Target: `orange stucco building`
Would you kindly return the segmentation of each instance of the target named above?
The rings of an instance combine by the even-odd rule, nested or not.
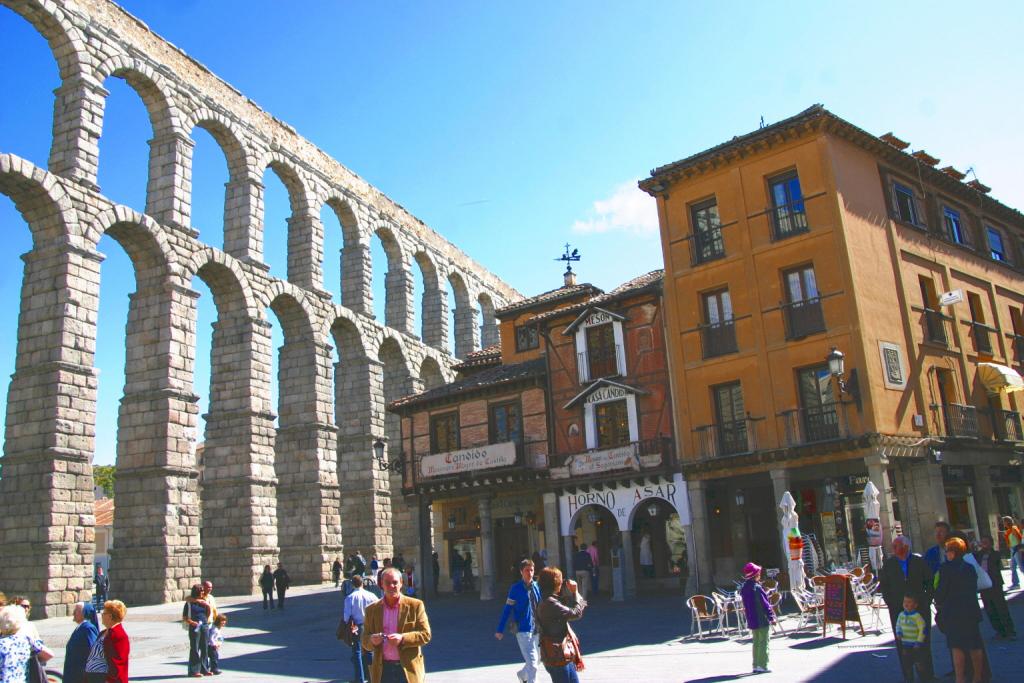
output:
[[[786,489],[798,499],[801,531],[810,539],[804,559],[824,565],[862,558],[866,544],[862,492],[868,479],[880,489],[880,518],[888,539],[901,528],[921,550],[931,543],[933,521],[945,519],[971,536],[996,532],[997,514],[1022,515],[1020,393],[1009,393],[987,374],[1017,382],[1024,357],[1024,252],[1024,216],[989,196],[990,189],[923,152],[909,153],[907,144],[890,134],[877,138],[817,105],[795,116],[653,171],[640,187],[657,199],[664,256],[667,339],[679,455],[689,491],[700,580],[706,584],[731,578],[740,564],[751,559],[775,568],[782,563],[776,504]],[[829,367],[829,355],[844,366],[840,377]]]

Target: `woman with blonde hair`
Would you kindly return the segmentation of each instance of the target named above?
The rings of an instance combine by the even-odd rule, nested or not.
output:
[[[28,622],[26,611],[21,605],[12,604],[0,608],[0,683],[25,683],[28,675],[30,658],[37,656],[43,664],[53,656],[38,639],[32,639],[20,632]]]
[[[962,538],[954,537],[947,540],[944,545],[947,561],[941,565],[937,574],[934,601],[937,607],[936,624],[946,636],[948,645],[951,651],[957,683],[967,683],[966,672],[969,657],[972,672],[972,683],[983,683],[986,679],[987,668],[983,642],[980,633],[981,611],[978,604],[978,575],[973,566],[965,562],[963,558],[967,551],[967,544]]]
[[[108,600],[104,605],[100,616],[104,630],[100,632],[86,663],[86,683],[128,683],[128,663],[130,651],[130,642],[122,624],[127,611],[125,604],[118,600]]]

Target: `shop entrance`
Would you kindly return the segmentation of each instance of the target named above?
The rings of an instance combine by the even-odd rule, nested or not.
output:
[[[946,501],[949,522],[953,529],[963,532],[969,541],[973,542],[978,540],[978,527],[972,491],[969,487],[965,490],[947,492]]]
[[[632,525],[633,551],[633,559],[639,588],[663,586],[666,579],[676,580],[688,573],[686,539],[679,515],[671,505],[660,499],[652,499],[638,507],[634,512]]]
[[[496,572],[496,581],[499,591],[506,589],[507,585],[520,578],[518,563],[524,557],[530,557],[528,539],[528,528],[522,525],[516,525],[512,518],[498,520],[495,528]]]
[[[578,512],[574,523],[573,550],[574,555],[584,543],[589,547],[593,542],[597,543],[599,592],[607,594],[611,592],[611,549],[621,547],[621,538],[616,520],[606,508],[598,505],[590,505],[583,508]]]
[[[455,593],[472,592],[478,590],[476,578],[479,570],[477,538],[459,538],[449,540],[449,566],[453,589]]]

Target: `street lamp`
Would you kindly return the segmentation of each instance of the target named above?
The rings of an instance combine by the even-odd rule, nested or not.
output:
[[[656,504],[652,503],[647,508],[647,512],[650,517],[654,517],[658,515],[658,510]]]
[[[525,519],[528,526],[533,526],[536,521],[536,517],[535,513],[531,510],[526,513]]]
[[[738,507],[743,507],[745,503],[745,498],[744,493],[742,489],[737,489],[735,495],[735,502]]]
[[[448,525],[448,529],[451,530],[455,528],[457,519],[455,514],[453,511],[448,517],[447,523]]]
[[[521,510],[517,509],[513,516],[514,524],[518,526],[522,524],[523,518],[523,514]]]
[[[860,395],[856,369],[850,371],[848,379],[844,379],[845,371],[845,358],[843,353],[833,346],[827,355],[826,358],[831,376],[836,379],[841,393],[845,393],[852,397],[856,404],[859,412],[861,409],[861,399]]]
[[[404,454],[399,455],[399,457],[388,460],[385,455],[386,447],[386,443],[383,438],[379,437],[373,444],[374,457],[377,463],[378,467],[381,471],[402,472],[404,468],[405,462]]]

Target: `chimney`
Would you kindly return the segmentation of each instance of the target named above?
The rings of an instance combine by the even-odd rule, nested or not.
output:
[[[569,266],[564,274],[564,286],[567,287],[576,286],[576,275]]]

